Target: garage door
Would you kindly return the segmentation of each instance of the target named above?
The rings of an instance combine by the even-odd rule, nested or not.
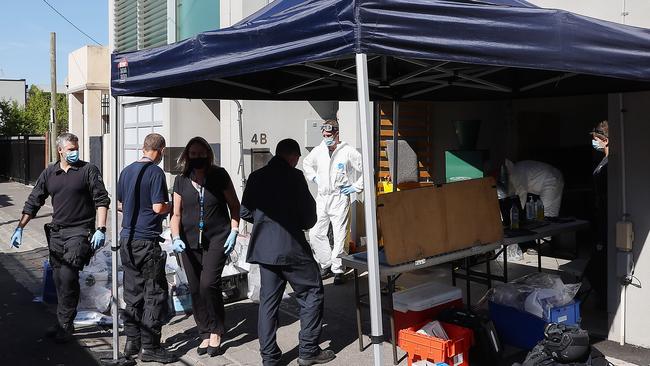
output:
[[[155,100],[155,101],[133,104],[128,104],[124,105],[124,142],[123,146],[124,156],[124,164],[125,166],[139,159],[143,155],[141,150],[145,137],[150,133],[158,133],[169,139],[163,132],[163,125],[162,100]]]

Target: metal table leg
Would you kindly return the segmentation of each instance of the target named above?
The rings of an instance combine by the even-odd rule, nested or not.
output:
[[[363,343],[362,326],[361,302],[360,298],[359,281],[359,273],[357,269],[354,269],[353,274],[354,272],[354,280],[355,302],[356,311],[357,327],[358,339],[359,345],[359,349],[362,353],[364,347]]]
[[[395,289],[396,276],[390,275],[387,282],[388,296],[388,312],[390,325],[391,337],[391,342],[393,354],[393,364],[397,365],[398,363],[396,341],[397,336],[395,330],[393,294]]]
[[[491,266],[490,261],[491,263],[490,257],[486,255],[486,264],[487,282],[487,286],[489,290],[492,286],[492,281]]]
[[[470,307],[471,305],[471,281],[469,277],[469,270],[470,266],[469,257],[465,257],[464,262],[465,260],[465,269],[468,276],[465,280],[466,281],[467,301],[467,306]]]
[[[504,246],[503,257],[503,275],[504,283],[507,283],[508,281],[508,270],[507,251],[507,246]],[[513,244],[516,245],[518,244]]]
[[[455,264],[452,260],[451,264],[451,268],[452,286],[456,287],[456,275]]]
[[[536,241],[537,245],[538,263],[538,272],[540,272],[542,271],[541,254],[542,241],[541,239],[537,239]]]

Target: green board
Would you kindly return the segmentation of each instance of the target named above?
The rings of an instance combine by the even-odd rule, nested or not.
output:
[[[453,151],[445,151],[445,175],[447,183],[484,177],[483,169],[484,151],[474,150],[457,150]]]

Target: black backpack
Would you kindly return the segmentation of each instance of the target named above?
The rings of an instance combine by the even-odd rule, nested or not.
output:
[[[610,364],[601,353],[590,347],[588,332],[574,325],[568,325],[555,323],[551,323],[546,326],[544,333],[544,339],[537,344],[529,353],[521,366],[559,366],[563,365],[580,366],[605,366]]]
[[[492,321],[485,317],[467,309],[445,309],[437,317],[440,321],[457,325],[472,330],[474,337],[474,344],[470,350],[469,357],[473,366],[491,366],[499,364],[502,352],[502,348]]]

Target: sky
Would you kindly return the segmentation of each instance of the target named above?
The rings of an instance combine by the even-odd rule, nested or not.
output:
[[[42,0],[3,0],[0,12],[0,79],[26,79],[27,84],[50,85],[50,32],[56,32],[57,50],[57,85],[64,85],[67,74],[67,62],[69,53],[86,45],[97,44],[85,36],[54,11]],[[102,45],[108,46],[108,0],[46,0],[74,24]]]

